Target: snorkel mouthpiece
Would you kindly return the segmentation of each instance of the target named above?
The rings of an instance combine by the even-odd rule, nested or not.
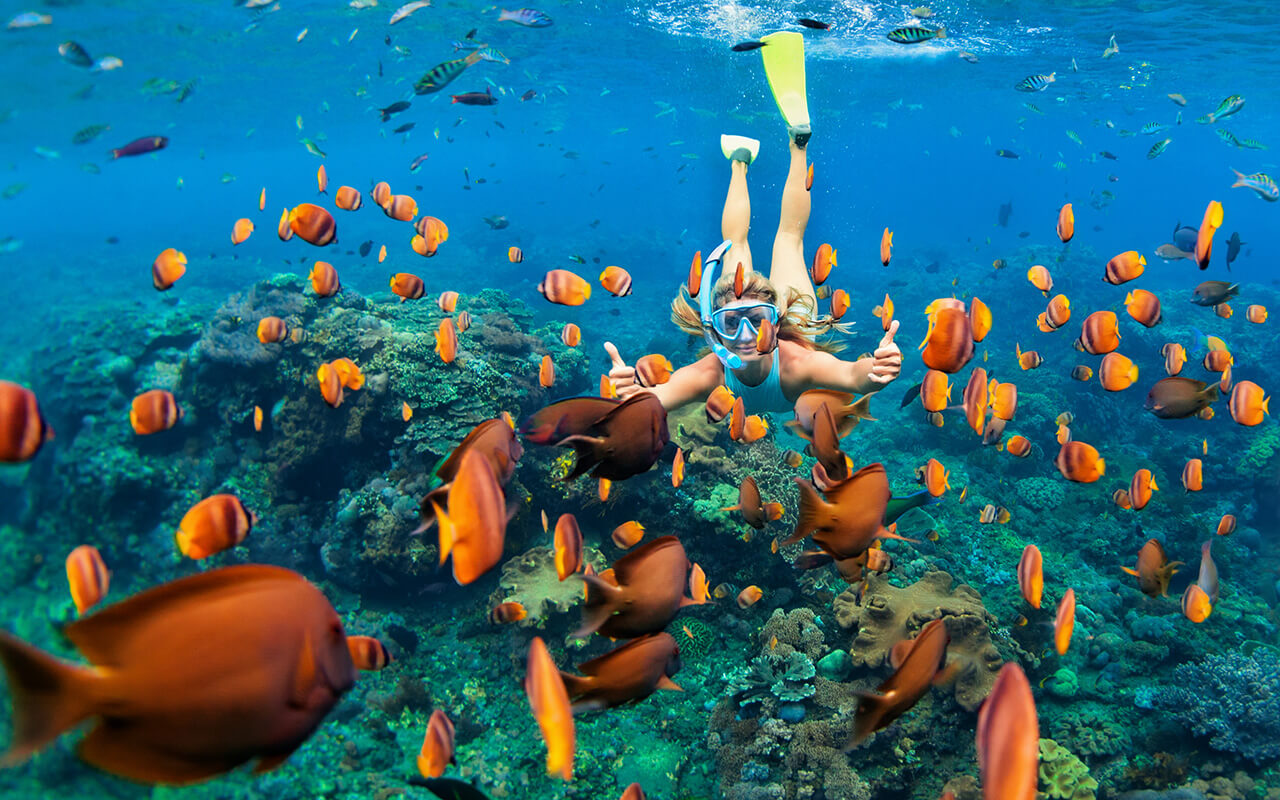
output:
[[[699,292],[701,321],[703,326],[703,334],[711,349],[726,369],[740,369],[744,363],[741,357],[725,348],[716,338],[712,330],[713,291],[719,272],[723,272],[723,258],[732,245],[731,240],[725,240],[712,251],[704,262],[701,284]]]

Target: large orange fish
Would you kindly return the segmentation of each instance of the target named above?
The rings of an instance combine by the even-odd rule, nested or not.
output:
[[[371,196],[377,206],[384,207],[389,203],[392,193],[390,186],[387,182],[383,181],[375,184],[371,192]]]
[[[545,388],[551,387],[555,381],[555,368],[551,356],[547,354],[541,359],[539,370],[539,384]]]
[[[338,408],[344,400],[344,389],[342,380],[337,370],[332,363],[325,363],[319,367],[316,374],[317,380],[323,399],[331,408]]]
[[[924,466],[917,469],[917,476],[932,497],[941,497],[950,486],[948,481],[949,473],[937,459],[930,458]]]
[[[722,384],[714,389],[705,402],[705,413],[709,422],[717,423],[728,417],[735,406],[735,399],[733,393]]]
[[[1161,304],[1158,297],[1151,292],[1141,289],[1134,289],[1127,294],[1124,301],[1126,310],[1132,318],[1144,326],[1150,328],[1162,321]]]
[[[129,416],[130,424],[137,435],[149,435],[171,429],[184,415],[183,409],[179,407],[173,394],[166,390],[155,389],[145,392],[135,397],[132,402]]]
[[[45,420],[32,390],[6,380],[0,380],[0,462],[15,463],[32,460],[44,444],[54,437],[54,431]]]
[[[1101,355],[1112,352],[1118,348],[1120,336],[1118,329],[1118,322],[1116,314],[1111,311],[1104,310],[1092,313],[1082,322],[1082,334],[1076,341],[1075,345],[1077,349],[1095,355]]]
[[[547,273],[537,287],[538,291],[550,302],[563,305],[575,306],[582,305],[591,296],[591,285],[581,277],[567,270],[559,269],[553,269]]]
[[[1160,490],[1150,470],[1143,468],[1136,471],[1132,478],[1128,491],[1132,509],[1141,510],[1150,502],[1154,491]]]
[[[322,297],[330,297],[338,292],[341,284],[336,270],[330,263],[322,261],[316,261],[313,265],[308,276],[312,287],[316,294]]]
[[[1165,367],[1166,371],[1169,376],[1177,376],[1187,361],[1187,354],[1185,349],[1181,344],[1169,342],[1164,345],[1161,352],[1165,359]]]
[[[359,367],[351,359],[343,357],[333,360],[330,364],[337,374],[344,388],[351,390],[358,390],[364,387],[365,378]]]
[[[450,485],[444,505],[433,499],[432,504],[439,530],[439,556],[441,566],[451,555],[453,573],[457,584],[470,584],[498,563],[502,556],[507,521],[506,504],[501,485],[488,458],[484,454],[469,448],[462,456],[457,473]]]
[[[13,703],[14,737],[4,761],[19,763],[69,729],[90,718],[96,723],[77,748],[80,758],[100,769],[135,782],[183,785],[206,780],[256,758],[258,772],[276,768],[309,737],[356,679],[340,618],[321,592],[295,572],[272,566],[248,565],[212,570],[158,586],[66,626],[62,632],[95,666],[88,668],[62,662],[0,631],[0,656],[7,670]]]
[[[1039,758],[1039,729],[1036,708],[1030,685],[1021,667],[1011,660],[1003,665],[984,703],[979,710],[976,735],[976,745],[984,800],[1035,800],[1037,793]]]
[[[968,424],[977,433],[981,435],[984,431],[989,395],[986,370],[980,367],[975,367],[972,373],[963,393],[963,406]]]
[[[1139,371],[1137,365],[1130,359],[1116,352],[1111,352],[1104,356],[1099,371],[1099,382],[1106,391],[1121,391],[1131,386],[1138,378]]]
[[[175,541],[182,554],[192,559],[199,560],[231,548],[242,542],[257,522],[257,517],[233,494],[217,494],[202,500],[194,505],[184,516],[175,535]]]
[[[781,518],[784,512],[782,504],[777,502],[763,503],[756,480],[750,475],[746,475],[740,485],[738,505],[719,509],[724,512],[735,511],[741,511],[744,519],[750,526],[756,529],[761,529],[770,521],[775,521]]]
[[[234,224],[231,239],[233,246],[238,245],[249,239],[254,230],[254,224],[249,218],[240,218]]]
[[[561,671],[560,677],[571,700],[573,713],[605,709],[643,700],[659,689],[683,691],[671,678],[680,667],[679,649],[673,637],[664,631],[636,638],[596,658],[576,666],[582,677]]]
[[[106,596],[109,587],[110,573],[98,549],[90,545],[82,545],[75,548],[66,558],[65,567],[71,596],[79,614],[84,614],[87,610],[100,602]]]
[[[1180,561],[1169,562],[1162,545],[1156,539],[1149,539],[1138,552],[1137,568],[1122,567],[1123,571],[1139,579],[1139,588],[1145,594],[1152,597],[1167,596],[1169,582],[1172,576],[1178,572],[1178,568],[1184,564]]]
[[[833,269],[838,265],[838,251],[827,243],[822,243],[816,251],[811,266],[810,274],[815,286],[820,286],[828,279]]]
[[[574,515],[567,513],[560,515],[554,528],[553,549],[554,562],[559,580],[563,581],[571,575],[575,574],[582,568],[583,541],[582,534]]]
[[[691,298],[697,298],[701,285],[703,264],[700,250],[695,252],[691,262],[686,288]]]
[[[970,301],[969,316],[974,342],[982,342],[993,327],[993,316],[989,307],[977,297],[973,296]],[[884,329],[888,330],[887,323]]]
[[[963,368],[974,355],[974,343],[972,326],[968,315],[961,303],[959,308],[949,305],[934,308],[929,319],[929,329],[921,345],[923,349],[922,360],[929,368],[953,374]]]
[[[887,331],[889,330],[894,319],[894,304],[889,294],[886,293],[883,303],[876,306],[873,310],[872,314],[881,320],[882,330]]]
[[[1017,567],[1017,574],[1020,590],[1025,600],[1034,608],[1040,609],[1043,589],[1043,559],[1041,553],[1037,547],[1029,544],[1025,547]]]
[[[667,383],[670,378],[674,368],[671,362],[666,356],[659,354],[648,354],[637,359],[634,365],[637,380],[641,386],[651,387]]]
[[[602,272],[599,277],[602,286],[614,296],[619,297],[629,295],[632,290],[632,278],[628,271],[621,267],[615,266],[607,266]]]
[[[1121,253],[1110,259],[1105,268],[1104,280],[1114,285],[1119,285],[1135,279],[1143,274],[1147,262],[1144,257],[1136,251],[1132,250]]]
[[[876,537],[894,537],[883,526],[884,514],[891,494],[884,465],[875,462],[860,469],[847,480],[829,490],[824,499],[810,483],[796,478],[801,493],[797,524],[791,536],[781,543],[788,544],[799,541],[811,533],[819,546],[838,560],[856,557],[867,549]]]
[[[382,207],[385,215],[395,220],[406,222],[411,221],[418,215],[418,206],[413,196],[398,194],[393,194]]]
[[[1248,381],[1240,381],[1233,387],[1229,401],[1229,409],[1231,417],[1236,423],[1246,426],[1256,426],[1262,422],[1265,415],[1269,414],[1269,397],[1265,396],[1264,390],[1255,383]]]
[[[1053,286],[1053,280],[1047,268],[1041,265],[1034,265],[1027,271],[1027,279],[1034,287],[1042,292],[1047,298]]]
[[[1052,297],[1047,304],[1045,313],[1046,321],[1052,329],[1060,328],[1071,319],[1070,299],[1061,293]]]
[[[870,413],[871,394],[865,395],[855,401],[855,395],[851,393],[824,389],[813,389],[803,392],[797,399],[794,406],[795,419],[784,424],[796,434],[807,441],[813,440],[817,416],[823,406],[828,410],[835,425],[836,437],[842,439],[850,434],[862,420],[875,420]]]
[[[950,401],[952,387],[948,380],[948,375],[941,371],[929,369],[921,383],[920,394],[922,405],[927,412],[940,412],[946,409]]]
[[[682,596],[690,566],[684,548],[675,536],[663,536],[619,558],[612,566],[612,581],[593,575],[584,575],[587,595],[583,610],[581,627],[572,635],[583,639],[594,631],[613,638],[632,638],[664,630],[680,608],[695,602]]]
[[[673,459],[671,480],[673,488],[679,488],[683,481],[684,475],[685,461],[682,448],[677,448],[676,454]]]
[[[616,546],[622,549],[629,549],[642,540],[645,528],[639,522],[632,520],[618,525],[611,534],[611,539]]]
[[[156,258],[153,262],[152,269],[153,286],[160,291],[165,291],[172,287],[186,272],[187,258],[185,254],[173,248],[166,248]]]
[[[261,343],[278,343],[284,340],[288,334],[288,327],[284,320],[275,316],[267,316],[260,319],[257,329],[257,337]]]
[[[571,780],[573,776],[575,737],[573,714],[565,684],[542,639],[535,636],[531,642],[527,660],[524,688],[533,713],[548,749],[547,758],[547,775],[556,775],[565,780]]]
[[[1196,583],[1192,583],[1187,586],[1181,599],[1181,608],[1184,615],[1193,623],[1200,623],[1204,621],[1210,616],[1212,609],[1212,603],[1207,593]]]
[[[1182,472],[1181,481],[1186,492],[1197,491],[1201,491],[1203,487],[1203,462],[1198,458],[1194,458],[1187,461]]]
[[[290,220],[290,209],[284,208],[278,222],[277,229],[278,238],[282,241],[288,241],[292,239],[294,234]]]
[[[360,208],[362,204],[362,197],[358,190],[349,186],[343,185],[336,190],[335,199],[335,205],[340,209],[350,211],[354,211]]]
[[[1092,446],[1080,441],[1068,441],[1063,443],[1055,462],[1062,475],[1069,480],[1078,482],[1089,483],[1095,482],[1105,474],[1105,460],[1101,458],[1097,450]]]
[[[289,229],[300,238],[315,246],[325,246],[336,242],[336,222],[333,217],[325,208],[309,203],[302,203],[290,210],[288,214]]]
[[[445,364],[451,363],[455,360],[458,348],[457,331],[452,318],[443,318],[439,324],[435,336],[436,343],[435,350]]]
[[[399,296],[401,304],[410,299],[420,299],[424,294],[425,289],[423,280],[417,275],[402,272],[394,274],[390,280],[390,287],[393,293]]]
[[[873,692],[861,693],[855,718],[853,731],[846,749],[860,744],[875,731],[883,729],[914,706],[928,691],[943,670],[950,638],[943,619],[934,619],[925,624],[910,645],[897,670]]]

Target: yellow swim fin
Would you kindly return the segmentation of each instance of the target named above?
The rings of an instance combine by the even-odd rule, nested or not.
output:
[[[761,38],[766,45],[760,49],[768,82],[781,113],[793,135],[801,128],[807,134],[810,122],[807,100],[804,57],[804,40],[799,32],[777,32]]]

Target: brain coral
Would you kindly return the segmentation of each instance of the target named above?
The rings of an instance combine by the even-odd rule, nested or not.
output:
[[[1087,766],[1069,751],[1051,739],[1040,739],[1039,747],[1040,751],[1039,779],[1041,794],[1046,797],[1057,800],[1095,800],[1098,782],[1089,775]]]
[[[551,614],[565,612],[583,600],[583,582],[572,575],[560,582],[556,570],[553,551],[550,547],[536,547],[520,555],[509,559],[503,565],[498,588],[490,599],[492,605],[509,601],[520,602],[528,614],[518,625],[544,627]],[[607,567],[603,556],[595,548],[583,547],[583,563],[591,563],[598,573]]]
[[[984,608],[978,591],[964,584],[953,588],[951,574],[934,570],[906,588],[894,587],[883,574],[870,574],[859,593],[850,588],[835,599],[833,606],[840,627],[855,633],[849,653],[855,667],[878,669],[888,664],[889,651],[897,642],[916,636],[925,623],[935,619],[944,619],[951,641],[948,649],[947,664],[958,664],[959,670],[954,683],[956,701],[967,710],[975,710],[987,696],[1003,661],[990,640],[990,630],[997,620]]]
[[[1034,509],[1053,509],[1061,505],[1065,497],[1065,491],[1061,482],[1042,477],[1028,477],[1017,482],[1017,492],[1022,504]]]

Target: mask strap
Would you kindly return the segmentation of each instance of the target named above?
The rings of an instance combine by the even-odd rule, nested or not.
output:
[[[704,264],[700,289],[700,306],[704,337],[719,360],[726,369],[737,369],[743,367],[743,360],[736,354],[731,352],[718,341],[712,329],[712,294],[716,279],[716,271],[723,271],[723,257],[733,244],[730,240],[724,240],[708,257]]]

